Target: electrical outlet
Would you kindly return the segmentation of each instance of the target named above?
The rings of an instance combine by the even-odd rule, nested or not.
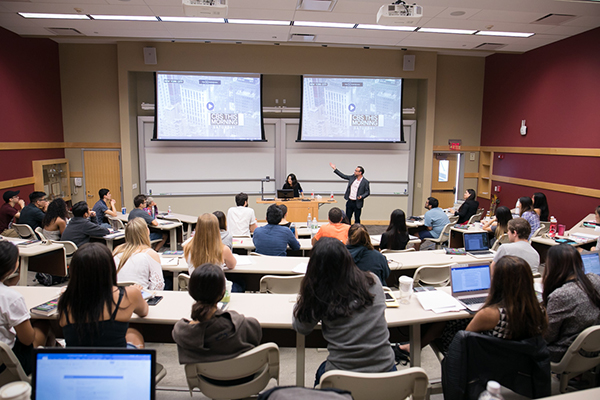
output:
[[[137,189],[138,186],[137,183],[135,183],[132,185],[132,189],[134,190]]]
[[[475,153],[470,153],[470,161],[475,161]]]

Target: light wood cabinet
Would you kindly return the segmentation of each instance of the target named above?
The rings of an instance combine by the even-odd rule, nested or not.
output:
[[[71,187],[69,165],[68,159],[64,158],[60,159],[38,160],[32,161],[33,173],[35,179],[34,188],[37,191],[42,191],[46,193],[49,201],[60,197],[67,201],[71,200]]]
[[[479,162],[478,185],[478,192],[477,196],[482,198],[489,199],[491,198],[491,180],[493,164],[493,152],[489,151],[480,151]]]

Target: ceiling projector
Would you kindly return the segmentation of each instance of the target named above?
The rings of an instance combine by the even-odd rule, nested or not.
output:
[[[377,16],[377,24],[384,25],[410,25],[417,22],[423,15],[423,7],[415,4],[411,5],[405,4],[404,2],[398,3],[387,4],[380,7]]]
[[[185,15],[192,17],[219,18],[226,18],[228,9],[227,0],[182,0]]]

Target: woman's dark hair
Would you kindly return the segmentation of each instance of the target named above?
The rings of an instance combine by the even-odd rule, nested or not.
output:
[[[67,288],[60,298],[58,305],[58,310],[60,317],[64,314],[70,315],[69,321],[76,324],[76,331],[79,337],[83,338],[98,330],[98,323],[102,318],[105,308],[111,315],[116,305],[113,296],[113,291],[117,283],[116,267],[111,252],[105,244],[97,243],[88,243],[80,247],[74,254],[69,267],[70,278]]]
[[[364,308],[373,304],[373,297],[368,290],[375,282],[373,275],[368,272],[361,271],[355,264],[348,250],[340,240],[329,237],[322,237],[314,246],[308,264],[306,274],[301,284],[300,295],[294,310],[294,316],[301,322],[328,320],[350,317],[354,311]]]
[[[573,279],[596,307],[600,308],[600,295],[596,290],[584,272],[582,259],[575,247],[567,244],[562,244],[557,246],[553,246],[548,250],[547,254],[543,280],[543,292],[542,297],[545,305],[547,305],[549,296],[568,281]]]
[[[58,216],[66,222],[68,218],[67,203],[61,198],[56,198],[49,204],[46,212],[43,219],[42,223],[42,227],[46,227],[53,223]]]
[[[19,256],[19,252],[18,247],[8,241],[0,241],[0,280],[3,280],[5,278],[15,270],[16,264]]]
[[[521,197],[519,198],[519,202],[521,205],[520,211],[520,215],[527,211],[533,211],[533,203],[531,198],[524,196],[526,197]]]
[[[533,286],[533,276],[529,264],[520,257],[510,256],[503,256],[494,266],[490,291],[483,307],[494,306],[503,307],[507,313],[508,327],[507,337],[512,340],[520,340],[543,334],[547,326],[547,320],[545,312],[538,302]]]
[[[508,232],[508,223],[512,218],[512,214],[509,208],[505,206],[500,206],[495,210],[495,215],[497,222],[497,226],[495,232],[495,237],[498,238],[502,235]]]
[[[288,209],[286,205],[282,204],[278,204],[277,206],[279,207],[282,212],[282,218],[286,216],[288,212]]]
[[[222,230],[227,230],[227,220],[225,214],[221,211],[216,211],[212,213],[217,217],[219,224],[219,229]]]
[[[469,196],[465,201],[471,200],[475,200],[476,196],[476,193],[474,189],[468,189],[466,190],[469,194]]]
[[[546,196],[540,192],[535,192],[533,195],[533,209],[540,209],[540,221],[549,221],[549,210]]]
[[[374,249],[372,244],[370,238],[367,228],[363,225],[359,223],[355,223],[349,228],[348,235],[348,244],[353,245],[358,245],[366,247],[370,250]]]
[[[190,295],[196,302],[193,304],[191,314],[192,319],[200,322],[206,320],[207,316],[214,307],[223,297],[225,290],[226,279],[224,274],[222,268],[214,264],[207,263],[201,265],[194,270],[190,277],[188,289]]]
[[[290,173],[286,179],[286,184],[287,182],[287,178],[291,178],[292,182],[291,186],[294,187],[298,184],[297,178],[296,178],[295,174],[291,173]]]
[[[400,209],[395,209],[391,214],[390,218],[390,222],[386,232],[388,235],[388,242],[391,245],[400,241],[400,239],[408,236],[408,233],[406,223],[406,219],[404,211]],[[399,250],[398,248],[393,250]]]

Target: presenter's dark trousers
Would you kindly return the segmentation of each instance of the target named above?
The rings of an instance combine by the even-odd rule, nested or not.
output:
[[[362,210],[361,208],[357,208],[357,204],[356,200],[348,200],[346,206],[346,214],[350,222],[352,223],[352,216],[354,213],[355,219],[354,223],[360,223],[360,218]]]

